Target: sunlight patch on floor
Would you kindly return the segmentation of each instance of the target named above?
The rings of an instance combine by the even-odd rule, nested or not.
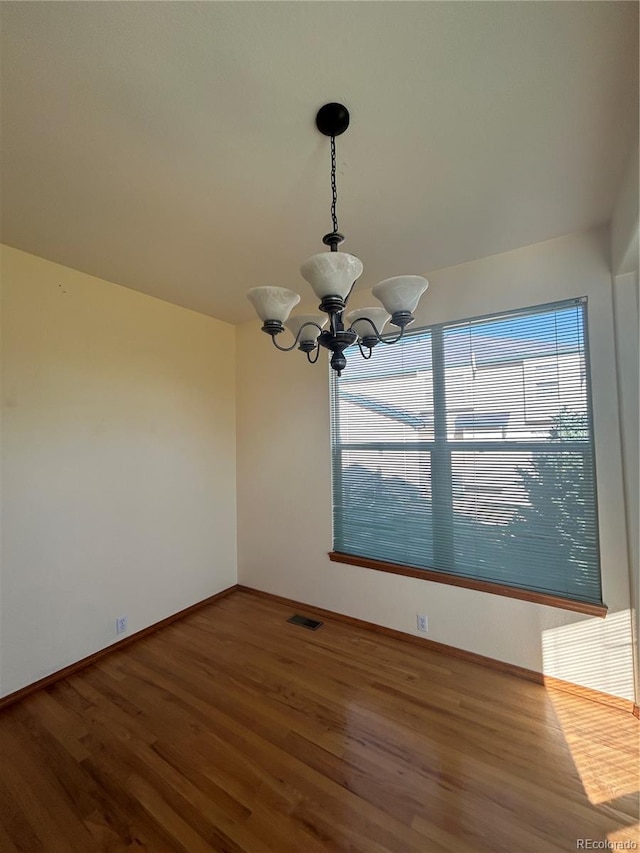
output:
[[[548,693],[586,795],[592,804],[608,804],[613,808],[632,815],[638,821],[638,801],[640,756],[639,729],[638,722],[631,713],[622,710],[613,712],[610,707],[588,699],[578,700],[576,696],[549,688]],[[616,714],[615,732],[612,732],[612,713]]]

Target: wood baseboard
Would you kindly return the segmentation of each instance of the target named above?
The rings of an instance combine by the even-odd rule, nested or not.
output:
[[[49,686],[89,666],[102,658],[131,644],[179,620],[229,595],[237,589],[236,584],[167,617],[94,653],[12,693],[0,698],[0,710],[1,710],[41,689]]]
[[[640,706],[634,703],[633,708],[633,714],[636,718],[640,719]]]
[[[417,646],[474,663],[543,685],[548,688],[576,695],[638,716],[638,707],[631,701],[543,674],[539,672],[434,641],[343,614],[239,584],[236,590],[295,608],[309,614],[339,621],[357,627],[407,642]]]

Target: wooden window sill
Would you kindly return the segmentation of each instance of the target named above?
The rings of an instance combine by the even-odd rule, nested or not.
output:
[[[428,569],[419,569],[392,563],[336,552],[329,552],[328,557],[333,561],[411,577],[480,591],[541,604],[604,618],[609,610],[605,604],[596,604],[567,599],[549,594],[536,592],[488,581],[480,580]]]

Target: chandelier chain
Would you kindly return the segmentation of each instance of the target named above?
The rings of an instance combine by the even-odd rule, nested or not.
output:
[[[332,198],[331,212],[333,229],[334,234],[338,232],[338,222],[336,209],[337,201],[336,172],[336,153],[335,136],[331,136],[331,176]]]

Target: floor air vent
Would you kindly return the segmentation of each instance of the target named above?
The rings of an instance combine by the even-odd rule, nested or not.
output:
[[[311,619],[298,614],[295,614],[287,620],[288,622],[307,628],[311,630],[316,630],[324,624],[320,621]]]

